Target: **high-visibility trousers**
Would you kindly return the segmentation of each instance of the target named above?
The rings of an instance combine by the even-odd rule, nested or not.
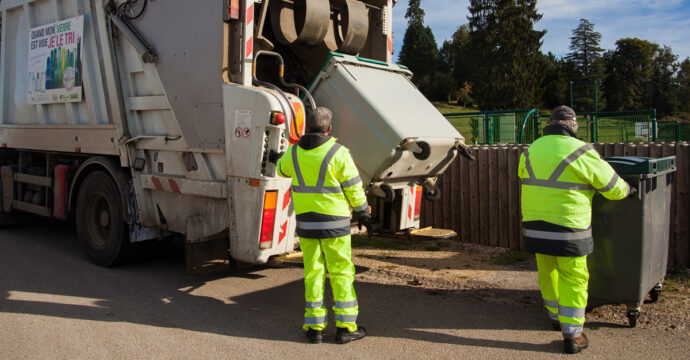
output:
[[[545,255],[537,253],[536,257],[538,270],[538,279],[544,304],[551,320],[559,322],[564,338],[569,339],[579,337],[583,331],[588,295],[587,290],[589,277],[586,256],[572,257],[564,257]]]
[[[316,239],[300,238],[300,247],[303,253],[305,293],[306,300],[304,330],[314,329],[319,330],[325,329],[327,325],[327,309],[324,302],[324,290],[326,270],[330,276],[330,284],[332,289],[334,304],[333,308],[337,327],[346,328],[350,331],[357,330],[358,303],[353,284],[355,277],[355,269],[351,256],[351,239],[349,235],[340,237],[323,239]]]

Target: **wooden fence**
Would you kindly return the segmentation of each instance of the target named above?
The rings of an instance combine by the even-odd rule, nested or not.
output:
[[[473,146],[472,150],[476,159],[472,162],[460,155],[439,179],[439,186],[442,192],[442,198],[434,202],[424,201],[422,207],[422,226],[452,229],[457,232],[461,241],[483,245],[516,249],[523,249],[520,213],[520,183],[517,173],[518,164],[520,155],[528,145],[515,145],[495,146]],[[676,181],[673,187],[672,208],[670,224],[669,266],[690,266],[690,147],[686,141],[679,143],[636,143],[595,144],[596,149],[603,157],[620,156],[639,156],[656,158],[676,155],[677,159]]]

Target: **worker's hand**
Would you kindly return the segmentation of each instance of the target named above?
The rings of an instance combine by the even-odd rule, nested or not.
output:
[[[373,225],[372,225],[370,216],[360,216],[358,219],[358,229],[361,230],[363,225],[364,226],[365,226],[367,233],[368,236],[371,237],[373,233]]]
[[[280,153],[273,150],[270,150],[268,156],[268,161],[271,163],[276,164],[279,159],[281,158],[284,153]]]
[[[628,183],[628,188],[629,188],[627,197],[629,198],[633,198],[636,197],[637,189],[633,186],[629,184]]]

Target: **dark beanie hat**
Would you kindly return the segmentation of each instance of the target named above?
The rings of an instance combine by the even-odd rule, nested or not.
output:
[[[570,128],[573,132],[577,132],[578,127],[576,115],[573,109],[565,105],[561,105],[553,109],[548,124],[550,125],[554,124],[558,124],[566,126]]]

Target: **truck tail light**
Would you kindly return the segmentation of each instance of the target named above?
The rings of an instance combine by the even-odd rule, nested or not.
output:
[[[421,204],[423,187],[421,186],[416,186],[415,201],[414,216],[415,220],[419,219],[421,211]]]
[[[271,249],[274,231],[278,193],[277,191],[265,191],[263,211],[259,249]]]

